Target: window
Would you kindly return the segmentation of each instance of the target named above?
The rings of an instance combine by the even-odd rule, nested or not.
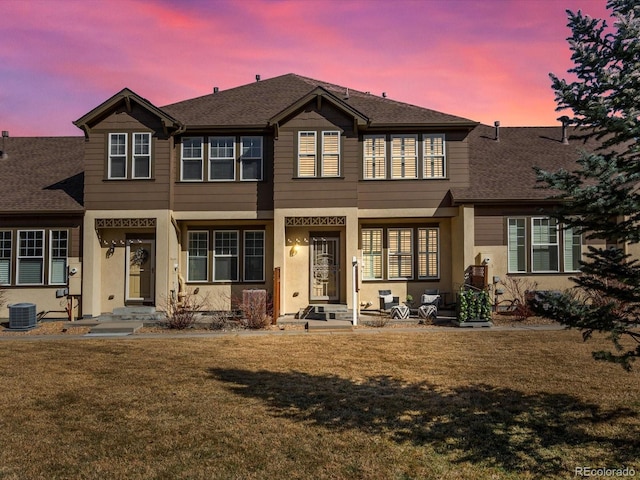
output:
[[[507,226],[508,273],[524,273],[528,272],[537,273],[574,272],[579,270],[582,253],[581,235],[575,234],[571,228],[563,229],[556,219],[545,217],[532,217],[529,221],[525,218],[508,218]]]
[[[317,148],[316,143],[316,132],[302,131],[298,133],[298,171],[297,173],[298,177],[316,177],[316,152]]]
[[[244,281],[264,281],[264,266],[265,236],[264,231],[244,231]]]
[[[187,272],[187,279],[191,282],[206,282],[208,279],[208,231],[188,231]]]
[[[11,283],[11,269],[12,247],[12,231],[0,231],[0,285],[7,285]]]
[[[580,270],[580,263],[582,252],[582,248],[581,235],[574,233],[573,228],[566,228],[563,230],[564,242],[563,252],[564,256],[564,272],[574,272]]]
[[[127,175],[127,134],[123,133],[109,133],[109,148],[108,171],[108,179],[124,179]]]
[[[67,283],[68,232],[67,230],[52,230],[50,233],[50,252],[49,283],[52,284],[63,285]]]
[[[235,137],[209,137],[209,180],[235,180]]]
[[[181,167],[181,180],[186,181],[203,181],[203,151],[202,147],[203,137],[183,137],[182,142]]]
[[[418,228],[418,277],[421,279],[432,279],[439,278],[439,228]]]
[[[423,136],[423,144],[424,148],[423,153],[423,166],[424,178],[441,178],[445,177],[445,136],[442,134],[429,134]]]
[[[214,269],[214,281],[238,281],[238,231],[216,231],[214,234],[214,251],[213,255]]]
[[[559,271],[559,254],[558,233],[557,220],[550,218],[532,218],[532,272],[555,272]]]
[[[362,238],[362,252],[363,274],[363,279],[368,280],[383,279],[382,263],[383,243],[383,231],[380,227],[375,229],[363,229],[361,234]]]
[[[27,231],[19,231],[18,236],[19,240],[17,266],[17,283],[23,285],[38,285],[43,284],[44,278],[43,274],[44,268],[44,231],[40,230],[31,230]]]
[[[392,178],[417,178],[417,137],[414,135],[395,135],[391,137],[391,174]]]
[[[263,147],[262,137],[241,137],[241,155],[240,159],[241,165],[241,180],[262,180]]]
[[[340,131],[322,131],[322,177],[336,177],[340,175]]]
[[[408,228],[392,228],[388,230],[388,275],[389,279],[409,279],[413,278],[413,256],[412,233],[412,229]]]
[[[525,218],[510,218],[508,221],[508,271],[511,273],[522,272],[526,272],[526,247],[525,243],[526,239],[525,228]]]
[[[386,143],[385,138],[382,134],[378,136],[364,136],[364,156],[363,177],[366,179],[384,179],[386,176]]]
[[[151,178],[151,133],[134,133],[133,136],[134,149],[133,156],[133,178],[140,179],[146,179]]]

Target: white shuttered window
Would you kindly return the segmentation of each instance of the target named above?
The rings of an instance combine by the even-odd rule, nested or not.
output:
[[[413,278],[413,252],[412,229],[408,228],[394,228],[388,230],[388,273],[389,279],[409,279]]]
[[[322,177],[336,177],[340,175],[340,131],[322,131]]]
[[[301,131],[298,135],[298,177],[316,177],[316,153],[317,149],[316,138],[316,131]]]
[[[423,137],[423,164],[424,178],[441,178],[445,177],[445,136],[442,134],[430,134]]]
[[[417,136],[413,135],[395,135],[391,137],[391,157],[392,178],[401,178],[406,179],[413,178],[417,178]]]
[[[386,176],[386,145],[385,136],[380,135],[378,136],[364,136],[364,148],[363,159],[364,163],[363,168],[363,179],[384,179]]]
[[[368,280],[383,279],[382,265],[383,241],[383,231],[380,227],[373,229],[362,229],[362,249],[363,271],[363,279]]]

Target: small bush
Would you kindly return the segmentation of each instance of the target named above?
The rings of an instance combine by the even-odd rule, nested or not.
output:
[[[505,277],[507,278],[500,283],[504,288],[507,297],[511,299],[512,310],[508,312],[515,316],[517,320],[525,320],[534,315],[530,300],[530,294],[537,290],[538,285],[535,281],[522,278],[510,277]]]
[[[167,300],[165,305],[166,319],[163,323],[168,328],[181,330],[191,328],[195,323],[200,313],[205,309],[206,303],[206,298],[203,298],[198,295],[198,289],[191,291],[185,291],[182,295],[178,296],[170,295]]]
[[[271,324],[272,320],[273,305],[270,297],[264,292],[258,293],[255,291],[247,291],[253,294],[247,294],[243,293],[242,299],[236,299],[235,303],[241,314],[239,322],[244,328],[253,329],[261,329],[266,327]]]

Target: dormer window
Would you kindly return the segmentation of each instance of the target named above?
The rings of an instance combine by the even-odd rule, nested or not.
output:
[[[110,133],[109,137],[107,178],[112,179],[150,179],[152,169],[151,146],[151,133]],[[128,145],[132,145],[131,149]]]
[[[302,131],[298,132],[298,149],[297,176],[301,178],[330,177],[340,177],[340,155],[341,131],[335,131]]]

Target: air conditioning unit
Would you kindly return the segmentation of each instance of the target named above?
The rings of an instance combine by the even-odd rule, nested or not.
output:
[[[27,330],[37,327],[36,305],[31,303],[16,303],[8,306],[9,310],[9,328],[12,329]]]

